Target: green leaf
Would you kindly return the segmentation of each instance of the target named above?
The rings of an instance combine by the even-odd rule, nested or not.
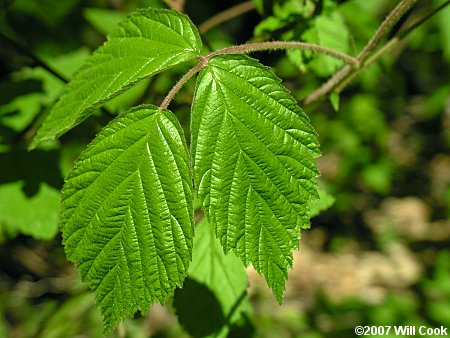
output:
[[[106,334],[111,332],[123,316],[132,316],[137,311],[146,312],[154,301],[164,302],[172,295],[175,287],[182,285],[191,258],[193,235],[193,218],[192,195],[189,160],[182,130],[176,118],[168,110],[158,111],[156,106],[144,105],[136,108],[112,121],[93,141],[75,164],[63,189],[61,219],[64,244],[68,258],[76,263],[83,281],[90,283],[104,317]]]
[[[16,131],[22,131],[30,125],[37,115],[44,109],[52,105],[63,85],[62,81],[56,78],[46,70],[40,67],[33,68],[23,68],[19,71],[12,73],[9,81],[4,81],[0,82],[0,91],[2,94],[0,100],[0,123],[11,128]],[[44,61],[61,74],[65,76],[71,76],[76,69],[82,64],[89,54],[86,48],[79,49],[53,58],[46,58]]]
[[[264,12],[264,0],[253,0],[254,6],[255,4],[256,9],[261,16]]]
[[[225,255],[219,242],[214,235],[214,229],[205,218],[196,226],[193,253],[193,259],[188,272],[189,279],[186,279],[183,289],[176,290],[174,301],[178,319],[185,329],[194,337],[226,337],[231,330],[242,325],[251,314],[252,310],[246,291],[248,284],[246,272],[240,260],[232,252]]]
[[[86,20],[99,32],[106,35],[112,32],[121,21],[125,18],[125,14],[121,12],[116,10],[97,8],[86,8],[83,13]]]
[[[255,60],[243,55],[223,55],[212,58],[199,75],[193,106],[192,129],[192,151],[196,189],[204,205],[208,219],[216,228],[216,233],[226,253],[233,249],[246,265],[252,263],[256,270],[265,277],[277,298],[281,302],[288,267],[292,267],[292,250],[298,247],[301,228],[309,228],[309,201],[318,197],[316,186],[317,170],[315,160],[319,153],[316,135],[307,117],[274,74]]]
[[[318,191],[319,195],[319,199],[317,200],[312,201],[310,205],[310,217],[314,217],[318,215],[323,211],[329,208],[333,205],[335,201],[334,197],[324,190],[319,188]]]
[[[13,152],[0,152],[0,242],[15,236],[20,233],[42,240],[52,239],[58,232],[58,209],[60,202],[60,195],[59,191],[63,182],[58,164],[59,152],[55,150],[49,151],[35,151],[31,153],[16,148]]]
[[[346,53],[350,53],[350,32],[340,11],[336,10],[328,15],[324,15],[317,17],[312,28],[303,34],[302,39],[306,41],[319,44],[322,46]],[[343,61],[337,59],[320,53],[310,64],[310,66],[318,75],[325,76],[331,75],[343,65]]]
[[[37,193],[32,196],[27,196],[24,190],[24,181],[17,181],[0,185],[0,243],[6,238],[15,236],[18,233],[29,235],[37,239],[46,240],[52,239],[58,233],[58,208],[60,201],[59,191],[43,182],[39,184]]]
[[[90,57],[66,87],[61,97],[43,123],[32,143],[31,148],[46,140],[53,140],[80,123],[90,115],[95,107],[117,95],[137,82],[154,74],[177,64],[196,58],[201,48],[201,40],[195,27],[186,15],[170,10],[146,9],[137,11],[130,15],[115,32],[110,35],[107,42]]]
[[[329,97],[331,104],[335,112],[337,112],[339,111],[340,97],[339,93],[335,92],[332,92]]]

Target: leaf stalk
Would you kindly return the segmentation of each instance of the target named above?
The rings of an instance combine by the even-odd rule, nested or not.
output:
[[[164,99],[159,107],[159,111],[167,108],[174,97],[189,79],[207,65],[211,58],[220,55],[242,53],[248,53],[268,50],[291,49],[311,50],[311,51],[328,55],[344,61],[345,62],[351,65],[352,68],[360,66],[356,58],[332,49],[318,45],[309,43],[293,41],[267,41],[269,42],[252,43],[228,47],[210,53],[206,56],[198,55],[199,62],[193,67],[177,82]]]

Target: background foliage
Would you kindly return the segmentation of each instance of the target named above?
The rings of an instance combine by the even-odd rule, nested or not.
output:
[[[220,335],[271,337],[349,337],[355,325],[450,325],[450,223],[450,69],[450,9],[446,8],[410,34],[405,41],[366,70],[340,95],[304,106],[301,102],[343,64],[326,56],[297,51],[253,54],[280,76],[308,115],[319,134],[322,156],[318,159],[321,186],[335,198],[334,206],[312,219],[312,229],[303,233],[300,252],[294,256],[294,270],[290,271],[284,303],[281,308],[253,270],[248,271],[250,300],[239,303],[241,316],[237,319],[227,300],[239,298],[245,287],[245,276],[232,284],[235,294],[225,297],[200,288],[204,285],[213,288],[219,281],[209,280],[194,260],[185,286],[166,307],[155,305],[146,316],[126,321],[113,336],[150,337],[205,336],[221,330]],[[92,297],[64,256],[58,231],[59,191],[68,172],[84,147],[112,117],[137,103],[159,103],[187,68],[178,66],[120,95],[82,124],[45,148],[27,153],[26,147],[37,126],[54,103],[64,83],[125,15],[139,7],[167,7],[162,1],[78,0],[45,1],[21,0],[2,0],[0,17],[0,256],[0,337],[49,337],[102,336],[102,323]],[[388,0],[306,1],[255,1],[257,8],[204,33],[205,43],[215,49],[243,42],[279,39],[315,42],[353,55],[362,48],[394,4]],[[238,1],[216,2],[199,0],[186,2],[184,10],[197,25]],[[194,84],[191,80],[176,97],[172,107],[187,134]],[[393,31],[400,31],[445,1],[419,1],[414,10]],[[212,318],[201,318],[201,323],[211,322],[213,327],[197,326],[190,306],[199,299],[203,301]],[[209,246],[197,246],[232,267],[235,256],[225,256],[212,241]],[[195,240],[208,237],[207,226],[202,222]],[[190,299],[196,292],[204,296]]]

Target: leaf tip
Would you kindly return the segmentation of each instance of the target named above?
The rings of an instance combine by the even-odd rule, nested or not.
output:
[[[41,144],[47,140],[49,139],[41,137],[37,133],[33,138],[28,146],[28,150],[31,151],[35,149]]]

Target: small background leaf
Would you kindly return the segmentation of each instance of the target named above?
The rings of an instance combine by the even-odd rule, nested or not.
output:
[[[86,8],[84,11],[84,16],[89,23],[99,32],[105,35],[107,35],[112,32],[121,21],[125,19],[126,14],[118,11],[108,9],[96,8]]]
[[[182,285],[191,258],[193,235],[192,194],[188,155],[181,129],[175,117],[169,111],[159,111],[155,106],[141,106],[113,120],[94,140],[76,163],[63,189],[61,221],[65,248],[68,258],[76,263],[84,282],[89,282],[105,319],[105,332],[109,334],[123,317],[132,316],[137,310],[145,314],[154,301],[164,302],[172,295],[175,287]]]
[[[335,200],[335,198],[324,190],[320,188],[318,190],[319,195],[319,199],[317,200],[313,200],[310,205],[310,217],[314,217],[318,215],[323,211],[329,208],[334,204]]]
[[[108,37],[108,41],[91,56],[66,87],[61,97],[45,120],[31,146],[34,147],[43,141],[55,139],[87,118],[95,107],[117,95],[137,82],[172,66],[195,58],[201,48],[201,41],[195,27],[186,16],[175,11],[165,10],[147,9],[134,12],[123,22],[117,30]]]
[[[39,186],[39,190],[34,196],[28,197],[23,190],[23,186],[22,182],[13,182],[15,183],[4,184],[0,185],[0,243],[6,238],[12,237],[18,233],[29,235],[37,239],[51,239],[58,233],[58,218],[57,212],[60,201],[59,191],[43,183]]]
[[[0,100],[0,123],[11,128],[16,131],[23,131],[43,109],[48,109],[56,99],[64,83],[59,79],[40,67],[33,68],[24,68],[10,75],[9,81],[0,82],[0,91],[2,94]],[[46,61],[54,69],[64,76],[69,78],[79,68],[89,55],[88,48],[81,48],[57,57],[47,57]]]
[[[339,111],[340,98],[339,93],[334,92],[330,94],[329,98],[332,106],[335,112]]]
[[[227,337],[230,331],[237,332],[247,332],[243,336],[250,336],[253,329],[248,320],[251,316],[252,310],[246,291],[248,285],[246,272],[240,260],[232,252],[225,255],[219,241],[215,238],[214,229],[205,218],[196,226],[195,232],[193,260],[189,269],[188,276],[182,289],[176,289],[174,303],[179,321],[192,337]]]
[[[264,276],[280,303],[287,278],[287,268],[292,266],[292,250],[298,247],[300,228],[309,228],[309,202],[318,197],[316,186],[317,168],[314,160],[319,154],[317,139],[308,119],[274,74],[255,60],[242,55],[223,55],[211,59],[208,66],[200,73],[193,105],[192,144],[195,183],[209,220],[216,228],[217,235],[226,253],[233,250],[247,266],[250,262]]]
[[[60,202],[60,195],[59,190],[63,183],[57,163],[58,151],[38,151],[31,153],[18,151],[14,153],[0,153],[0,242],[15,236],[19,233],[32,236],[37,239],[49,240],[58,233],[58,210]]]

